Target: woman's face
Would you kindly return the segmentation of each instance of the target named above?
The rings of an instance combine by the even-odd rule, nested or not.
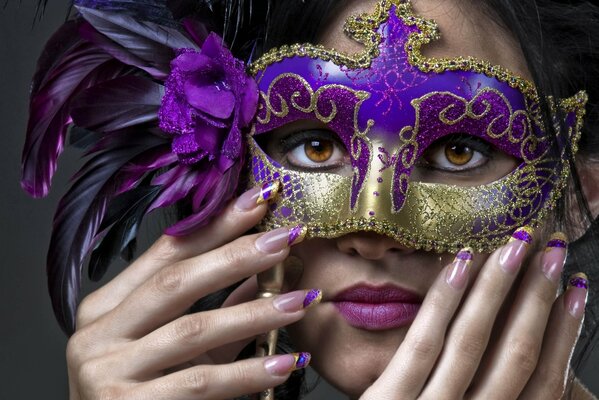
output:
[[[352,397],[360,394],[380,375],[404,337],[418,307],[442,267],[452,260],[453,255],[428,252],[400,246],[392,239],[376,234],[363,232],[350,234],[334,239],[313,239],[296,246],[291,254],[301,260],[304,269],[300,275],[291,270],[287,275],[289,288],[321,288],[324,293],[323,302],[289,330],[296,348],[313,354],[312,365],[329,382]],[[523,58],[513,39],[481,11],[465,1],[455,0],[413,0],[414,9],[419,15],[437,21],[443,38],[424,49],[425,55],[438,57],[473,56],[505,67],[525,78],[529,77]],[[519,161],[473,137],[441,142],[429,148],[415,168],[411,179],[470,186],[492,182],[512,171]],[[351,171],[346,151],[324,127],[310,123],[298,122],[279,129],[267,136],[265,147],[270,155],[289,168],[320,168],[335,173],[346,174]],[[346,52],[360,51],[360,45],[347,38],[341,29],[347,17],[353,14],[371,11],[375,0],[352,1],[334,16],[321,34],[321,44]],[[376,304],[378,296],[388,299],[392,296],[417,305],[408,306],[382,305],[356,307],[340,300],[365,298]],[[480,255],[475,257],[473,267],[475,274],[487,257]]]

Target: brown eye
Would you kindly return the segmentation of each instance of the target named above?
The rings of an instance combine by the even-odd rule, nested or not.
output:
[[[445,155],[448,161],[454,165],[461,166],[466,164],[471,161],[474,155],[474,151],[470,147],[460,144],[452,144],[445,147]]]
[[[305,155],[309,158],[308,159],[314,162],[323,162],[329,160],[333,154],[334,150],[334,145],[332,141],[322,140],[311,140],[311,142],[305,143],[304,148]]]

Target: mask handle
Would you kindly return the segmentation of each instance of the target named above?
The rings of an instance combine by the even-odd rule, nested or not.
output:
[[[257,278],[258,282],[258,293],[256,298],[271,298],[281,293],[284,279],[284,262],[276,264],[273,268],[258,274]],[[256,345],[256,357],[262,357],[275,355],[278,338],[278,328],[257,336]],[[260,394],[260,400],[274,400],[274,388],[268,388]]]

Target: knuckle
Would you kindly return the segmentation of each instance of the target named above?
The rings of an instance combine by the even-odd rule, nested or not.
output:
[[[170,294],[178,292],[182,286],[185,279],[185,274],[180,264],[176,264],[171,267],[161,270],[155,274],[152,278],[152,285],[159,293]]]
[[[433,338],[426,336],[420,336],[413,340],[411,344],[412,351],[418,356],[422,358],[429,358],[436,357],[440,349],[441,344],[436,342]]]
[[[557,291],[545,287],[538,290],[533,290],[533,295],[535,299],[539,304],[539,308],[548,309],[554,301],[556,297]]]
[[[195,368],[189,370],[189,373],[185,374],[184,379],[183,385],[193,397],[203,398],[208,390],[208,381],[207,370],[204,368]]]
[[[94,311],[96,308],[94,298],[94,294],[92,293],[84,298],[77,307],[76,316],[76,326],[80,327],[84,326],[90,322],[91,322]]]
[[[248,388],[252,387],[256,385],[256,377],[251,374],[248,369],[243,367],[240,365],[234,365],[232,369],[231,373],[233,380],[237,383],[242,387]]]
[[[444,315],[448,314],[451,309],[451,302],[447,300],[446,296],[444,296],[440,293],[435,293],[430,296],[429,301],[430,307],[435,311],[433,312],[438,312]]]
[[[180,239],[174,236],[166,235],[162,235],[152,246],[150,249],[153,259],[164,261],[177,259],[177,256],[180,251]]]
[[[508,349],[506,357],[511,361],[514,366],[520,373],[531,374],[536,367],[540,350],[537,341],[530,337],[520,336],[509,341],[508,345]]]
[[[66,350],[66,357],[69,364],[76,365],[81,364],[83,357],[87,354],[87,350],[91,341],[89,331],[89,329],[82,329],[75,332],[69,339],[67,343]]]
[[[104,376],[105,368],[104,364],[98,359],[90,359],[92,360],[87,360],[81,364],[78,370],[77,375],[78,381],[82,384],[87,386],[91,386],[96,384],[103,379],[100,378]]]
[[[126,397],[124,389],[118,386],[110,385],[98,389],[97,398],[99,400],[124,400]]]
[[[478,361],[485,350],[487,345],[487,336],[480,332],[473,332],[469,333],[465,332],[457,335],[458,336],[454,339],[454,343],[460,355],[470,360],[474,361]]]
[[[196,315],[188,315],[180,318],[174,322],[173,331],[177,341],[188,344],[197,344],[198,340],[202,333],[207,331],[209,328],[208,319],[203,317],[199,317]]]
[[[229,265],[234,266],[239,265],[243,261],[248,259],[251,255],[246,246],[245,243],[241,244],[233,243],[222,248],[219,254],[219,262],[223,265]]]

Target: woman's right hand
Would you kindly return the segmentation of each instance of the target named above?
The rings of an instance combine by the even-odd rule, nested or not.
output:
[[[114,279],[82,300],[77,312],[77,330],[67,343],[70,400],[115,399],[205,399],[228,398],[262,391],[283,383],[293,369],[306,365],[296,365],[297,357],[293,355],[281,355],[233,362],[238,353],[257,335],[298,321],[305,315],[304,305],[305,291],[290,292],[272,299],[253,300],[257,289],[256,278],[249,279],[232,293],[223,308],[185,315],[192,304],[202,297],[266,270],[285,259],[289,252],[289,229],[282,228],[263,234],[239,236],[258,223],[267,210],[266,203],[257,204],[257,199],[266,192],[255,187],[233,202],[205,228],[187,237],[162,236],[154,245]]]

